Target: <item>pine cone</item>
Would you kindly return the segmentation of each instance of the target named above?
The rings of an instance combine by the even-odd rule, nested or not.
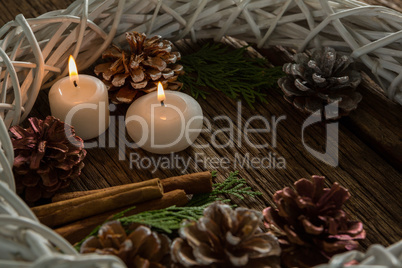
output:
[[[53,196],[57,190],[67,187],[71,181],[79,176],[84,165],[83,160],[86,155],[86,150],[83,149],[84,144],[82,139],[75,135],[74,128],[49,115],[45,120],[40,120],[34,117],[28,119],[31,126],[26,129],[19,126],[14,126],[10,128],[12,142],[15,156],[13,169],[18,193],[24,195],[24,199],[29,203],[34,202],[42,198],[49,198]],[[71,130],[71,133],[66,133],[66,129]],[[68,138],[65,134],[69,134]]]
[[[111,221],[102,225],[98,232],[98,236],[93,236],[84,241],[80,250],[81,253],[95,253],[107,255],[115,255],[119,257],[124,261],[128,268],[167,267],[170,263],[170,257],[169,253],[170,249],[170,241],[168,237],[151,231],[148,227],[141,225],[134,225],[133,230],[128,236],[119,221]]]
[[[163,39],[158,35],[146,40],[146,35],[135,32],[126,33],[126,39],[130,47],[130,51],[125,51],[115,46],[112,47],[103,52],[102,58],[108,61],[97,65],[94,71],[96,75],[102,74],[106,84],[109,85],[109,91],[112,92],[118,91],[112,97],[112,101],[116,103],[131,103],[137,94],[139,90],[148,93],[156,90],[158,82],[162,83],[165,89],[176,90],[181,88],[182,84],[177,81],[178,75],[182,72],[183,68],[180,64],[175,64],[181,57],[180,52],[172,52],[172,42]]]
[[[316,265],[323,262],[327,262],[329,257],[338,253],[357,248],[358,244],[357,240],[365,238],[365,233],[362,222],[351,221],[349,215],[342,209],[342,205],[349,199],[350,195],[348,191],[337,183],[334,183],[331,188],[324,188],[325,177],[313,175],[312,181],[302,178],[295,183],[295,187],[296,191],[288,187],[276,192],[273,199],[279,209],[274,209],[270,207],[264,209],[263,213],[265,217],[267,227],[280,235],[280,242],[284,249],[282,252],[282,258],[285,264],[289,267],[307,267]]]
[[[205,209],[203,217],[196,222],[184,222],[179,231],[180,237],[175,239],[173,243],[171,252],[172,260],[177,267],[267,267],[279,267],[279,261],[280,247],[275,237],[267,233],[263,233],[258,226],[262,219],[261,213],[244,208],[239,208],[232,210],[229,206],[215,202]]]
[[[359,72],[353,69],[353,60],[349,57],[345,55],[341,56],[332,48],[326,47],[323,51],[319,50],[313,50],[311,58],[302,53],[294,55],[294,59],[295,63],[285,63],[282,70],[289,76],[278,79],[278,83],[284,93],[285,99],[301,110],[307,112],[312,113],[318,110],[322,110],[327,104],[339,101],[339,117],[349,114],[349,112],[355,109],[362,98],[361,93],[355,92],[355,88],[361,83],[361,76]]]

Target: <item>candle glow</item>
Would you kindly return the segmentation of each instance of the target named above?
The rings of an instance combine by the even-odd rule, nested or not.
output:
[[[69,74],[70,80],[74,85],[76,88],[79,78],[77,68],[75,61],[72,55],[70,55],[69,58]]]
[[[161,83],[162,82],[158,82],[157,97],[159,102],[161,102],[161,105],[164,106],[165,95],[163,87]]]
[[[128,133],[138,147],[155,154],[168,154],[181,151],[188,147],[193,143],[200,133],[203,125],[203,120],[202,109],[195,99],[188,95],[181,92],[167,90],[163,93],[163,86],[159,84],[158,90],[145,95],[141,97],[132,103],[126,113],[126,128]],[[164,106],[163,101],[167,99],[168,103]]]
[[[51,114],[55,117],[68,124],[74,127],[76,134],[84,140],[91,139],[97,137],[107,129],[109,125],[108,92],[104,83],[97,78],[89,75],[78,74],[77,67],[71,55],[68,62],[69,68],[69,77],[65,77],[60,79],[53,84],[48,94]]]

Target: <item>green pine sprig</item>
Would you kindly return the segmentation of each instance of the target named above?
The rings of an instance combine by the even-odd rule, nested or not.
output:
[[[202,206],[194,207],[179,207],[173,206],[163,209],[151,211],[148,211],[118,219],[124,226],[128,226],[132,223],[139,223],[144,224],[163,232],[170,234],[175,230],[179,229],[180,225],[183,220],[197,220],[203,215],[203,211],[206,205]]]
[[[213,185],[214,189],[212,192],[213,195],[223,194],[227,194],[236,196],[238,198],[243,200],[245,195],[246,196],[250,196],[255,197],[263,194],[260,192],[256,192],[252,190],[250,186],[247,186],[246,180],[241,178],[238,178],[239,171],[235,171],[230,173],[228,178],[222,183],[218,183]]]
[[[180,62],[184,66],[185,75],[179,76],[179,81],[183,83],[183,89],[189,89],[194,98],[201,97],[205,99],[210,93],[208,88],[221,91],[230,98],[235,99],[243,98],[252,109],[256,99],[262,102],[266,102],[266,97],[265,90],[277,86],[277,80],[284,75],[280,67],[268,68],[266,59],[260,58],[251,58],[247,56],[245,52],[247,47],[236,49],[231,49],[227,46],[217,43],[211,45],[207,43],[201,49],[194,53],[183,56]]]
[[[223,182],[213,184],[213,189],[211,193],[201,194],[194,195],[188,204],[184,207],[180,207],[172,206],[167,208],[156,210],[143,212],[129,216],[124,216],[125,213],[134,208],[134,207],[114,215],[112,219],[120,221],[123,225],[127,226],[133,223],[140,223],[169,234],[179,229],[183,220],[197,220],[203,216],[204,209],[213,202],[218,201],[229,203],[232,199],[223,199],[220,195],[225,195],[234,196],[238,198],[243,199],[247,196],[255,197],[262,194],[262,193],[251,190],[251,187],[247,186],[246,180],[238,177],[239,172],[235,171],[230,173],[228,177]],[[84,239],[75,246],[78,251],[84,240],[91,236],[96,235],[100,227],[98,226]],[[216,177],[216,172],[212,172],[212,176]]]
[[[229,199],[223,199],[218,196],[223,195],[231,195],[243,200],[245,196],[255,197],[262,194],[261,192],[257,192],[252,190],[247,184],[246,180],[238,177],[239,171],[235,171],[230,173],[228,177],[221,183],[213,184],[213,192],[209,193],[194,195],[193,197],[187,205],[188,206],[200,206],[214,202],[215,201],[228,202],[232,201]]]
[[[123,224],[128,225],[135,222],[145,224],[164,232],[170,233],[180,228],[180,223],[184,220],[196,220],[202,217],[204,208],[213,202],[217,201],[226,202],[230,202],[230,199],[224,199],[218,196],[226,194],[231,195],[244,200],[244,196],[250,196],[255,197],[263,193],[251,191],[251,187],[247,186],[246,181],[243,179],[238,177],[239,172],[235,171],[230,173],[228,177],[224,182],[213,184],[213,190],[211,193],[203,194],[196,194],[185,207],[178,207],[174,206],[163,209],[151,211],[147,211],[130,216],[119,218],[117,219]]]

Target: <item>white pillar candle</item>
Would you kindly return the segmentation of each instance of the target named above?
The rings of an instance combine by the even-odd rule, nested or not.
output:
[[[102,81],[95,77],[87,75],[79,75],[74,73],[68,77],[63,78],[56,82],[51,88],[49,92],[49,99],[51,114],[55,117],[74,127],[76,134],[83,139],[86,140],[97,137],[108,129],[109,123],[108,94],[107,89]]]
[[[129,135],[138,146],[147,151],[158,154],[166,154],[181,151],[191,145],[199,135],[202,128],[203,118],[201,107],[195,99],[184,93],[173,91],[165,91],[165,99],[158,99],[158,92],[153,92],[143,96],[132,103],[126,114],[126,128]]]

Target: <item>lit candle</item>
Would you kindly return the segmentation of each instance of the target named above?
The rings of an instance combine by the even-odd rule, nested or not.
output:
[[[74,59],[70,55],[69,62],[69,77],[62,78],[53,85],[49,92],[49,99],[51,114],[55,117],[74,127],[76,134],[80,137],[85,140],[97,137],[101,134],[108,128],[109,124],[108,94],[107,89],[102,81],[95,77],[87,75],[78,74]]]
[[[193,143],[200,133],[203,122],[203,117],[201,108],[195,99],[184,93],[173,91],[164,91],[162,86],[159,82],[158,87],[158,91],[147,94],[133,102],[129,108],[126,115],[126,128],[129,135],[138,146],[150,152],[158,154],[165,154],[182,151]]]

